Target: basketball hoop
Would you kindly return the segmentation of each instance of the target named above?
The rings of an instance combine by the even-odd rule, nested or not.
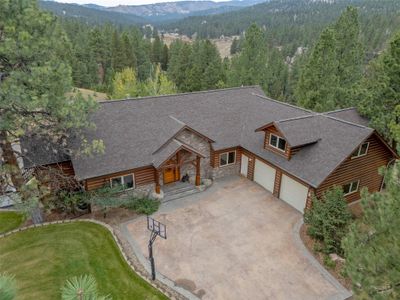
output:
[[[156,276],[154,259],[152,246],[158,236],[159,236],[164,239],[167,239],[166,226],[160,222],[148,216],[147,217],[147,226],[148,230],[152,233],[150,235],[148,247],[150,264],[151,266],[151,270],[152,280],[155,280]]]

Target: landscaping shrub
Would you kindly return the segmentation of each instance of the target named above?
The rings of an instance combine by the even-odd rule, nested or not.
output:
[[[341,241],[347,232],[348,231],[348,227],[352,220],[352,216],[345,201],[342,189],[338,187],[334,187],[323,194],[322,200],[319,200],[314,196],[312,208],[304,213],[304,222],[309,225],[307,233],[312,237],[322,242],[322,250],[325,254],[334,253],[341,255],[343,254],[343,250],[341,246]]]
[[[349,231],[343,241],[343,246],[346,258],[345,267],[346,274],[351,278],[356,299],[370,299],[383,300],[400,299],[400,196],[400,163],[396,163],[392,168],[386,171],[385,180],[385,188],[382,192],[368,193],[365,189],[361,194],[361,204],[363,212],[362,216],[350,226]]]
[[[132,209],[139,213],[150,215],[157,211],[160,205],[160,201],[150,199],[145,197],[131,197],[125,206],[130,209]]]

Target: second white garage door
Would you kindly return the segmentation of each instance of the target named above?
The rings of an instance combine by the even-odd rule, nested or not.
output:
[[[259,160],[256,159],[255,162],[254,177],[254,181],[261,185],[262,186],[266,189],[271,192],[273,192],[276,170],[268,165]]]
[[[281,181],[280,194],[280,198],[298,210],[303,213],[306,203],[308,192],[308,187],[302,184],[283,174]]]

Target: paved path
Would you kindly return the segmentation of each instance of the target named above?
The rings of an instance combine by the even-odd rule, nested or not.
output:
[[[162,207],[154,217],[167,225],[168,240],[157,239],[155,246],[155,257],[158,271],[171,280],[170,285],[175,284],[202,299],[318,299],[343,299],[349,296],[348,292],[327,272],[323,269],[305,249],[298,237],[297,232],[301,215],[287,204],[277,199],[258,185],[243,178],[237,176],[218,181],[207,191],[181,200],[176,200]],[[125,229],[143,262],[146,263],[148,234],[144,218],[140,218],[125,225]]]

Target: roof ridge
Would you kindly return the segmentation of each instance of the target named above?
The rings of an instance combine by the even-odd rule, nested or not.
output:
[[[372,128],[355,123],[338,118],[327,115],[323,113],[319,114],[319,115],[324,117],[327,118],[344,123],[350,125],[361,128],[369,129],[373,129]]]
[[[300,110],[305,111],[310,113],[315,114],[315,112],[298,106],[285,102],[276,100],[266,96],[261,95],[254,93],[252,93],[252,95],[257,96],[266,100],[273,102],[290,107]]]
[[[322,114],[328,114],[344,111],[351,110],[355,109],[356,110],[358,109],[355,107],[349,107],[347,108],[339,109],[331,111],[325,112]]]
[[[280,123],[289,121],[302,119],[312,117],[318,116],[318,114],[309,114],[311,115],[306,115],[294,117],[280,120],[276,121],[276,123]]]
[[[117,99],[113,99],[101,101],[97,102],[100,104],[104,104],[120,102],[127,101],[134,101],[152,99],[156,99],[168,97],[173,97],[197,94],[204,94],[216,92],[220,92],[233,90],[248,89],[252,88],[261,87],[258,85],[253,85],[249,86],[234,87],[219,89],[207,90],[191,92],[179,93],[163,95],[150,96],[138,97],[131,98]]]
[[[169,115],[169,117],[178,123],[182,125],[186,125],[187,124],[177,118],[171,115]]]

